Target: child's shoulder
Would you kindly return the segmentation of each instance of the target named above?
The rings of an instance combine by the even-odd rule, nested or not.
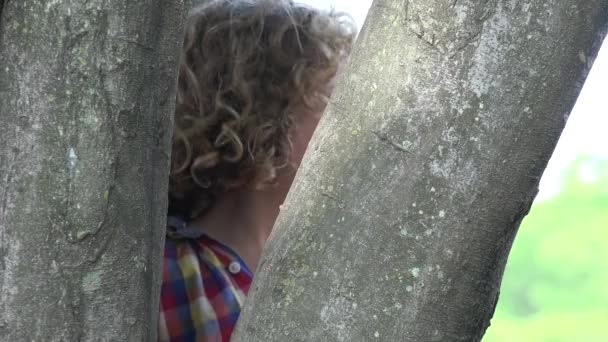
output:
[[[183,236],[179,230],[169,233],[169,228],[165,241],[162,276],[159,327],[160,341],[180,340],[183,336],[204,336],[208,340],[227,340],[235,324],[252,280],[252,274],[236,253],[226,246],[202,233],[194,237]]]
[[[164,257],[163,280],[175,279],[181,277],[197,277],[208,283],[212,283],[220,287],[233,287],[241,292],[246,293],[253,278],[253,274],[239,255],[233,249],[210,237],[199,227],[191,226],[179,220],[168,220],[167,232],[164,249]]]

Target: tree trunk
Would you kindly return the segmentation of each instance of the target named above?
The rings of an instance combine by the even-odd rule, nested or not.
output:
[[[175,80],[186,4],[184,0],[99,0],[87,1],[65,0],[44,1],[26,0],[0,0],[0,341],[152,341],[156,338],[162,247],[166,214],[166,200]]]
[[[355,48],[354,56],[313,139],[266,249],[233,341],[480,341],[492,317],[507,256],[521,219],[526,214],[535,195],[539,179],[605,35],[608,21],[608,0],[571,1],[376,0]]]

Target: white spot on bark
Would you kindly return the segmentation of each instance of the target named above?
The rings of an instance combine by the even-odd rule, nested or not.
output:
[[[511,45],[502,43],[500,38],[503,32],[511,32],[509,15],[504,13],[498,5],[498,10],[491,20],[486,23],[475,54],[470,62],[471,66],[468,79],[471,90],[479,97],[488,94],[491,88],[497,88],[500,86],[498,78],[499,76],[492,72],[492,66],[495,62],[494,61],[502,59]]]
[[[450,144],[455,144],[458,140],[458,136],[456,132],[454,127],[449,127],[449,128],[443,131],[442,134],[442,139],[446,142]]]
[[[440,210],[438,216],[441,218],[445,217],[445,212],[444,210]]]
[[[412,268],[410,271],[410,272],[414,278],[418,278],[420,270],[419,268]]]
[[[91,234],[89,231],[80,231],[76,233],[76,239],[79,241],[83,240],[85,238]],[[80,206],[76,206],[78,207],[79,210],[80,208]]]
[[[335,334],[336,340],[342,342],[349,341],[350,332],[349,329],[344,322],[349,321],[352,317],[353,311],[352,313],[353,306],[348,303],[348,300],[342,297],[335,297],[327,303],[320,311],[320,318],[327,329],[331,329]]]
[[[46,4],[45,11],[47,14],[50,10],[52,6],[53,7],[62,2],[59,0],[51,0]]]
[[[2,287],[2,291],[0,291],[0,303],[7,305],[4,307],[10,307],[14,297],[18,294],[18,284],[15,284],[15,278],[13,275],[15,271],[20,263],[19,256],[20,256],[21,244],[17,239],[11,239],[9,238],[4,241],[0,241],[0,247],[4,248],[6,252],[4,259],[4,272],[0,273]],[[3,314],[6,321],[15,321],[14,315],[15,311],[11,310],[4,310]]]
[[[78,160],[78,158],[75,152],[74,148],[69,147],[68,156],[67,160],[68,164],[68,169],[72,172],[75,168],[77,164]]]
[[[585,63],[587,62],[587,58],[584,52],[585,51],[580,51],[578,55],[579,59],[582,62],[580,63]]]
[[[467,7],[465,6],[457,6],[455,7],[456,13],[456,19],[457,23],[461,24],[464,23],[467,17]]]
[[[83,277],[82,284],[83,291],[86,293],[91,293],[96,291],[101,288],[101,280],[102,272],[98,270],[97,271],[93,271],[88,273]]]

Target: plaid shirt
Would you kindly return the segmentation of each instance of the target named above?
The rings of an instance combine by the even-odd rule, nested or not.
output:
[[[160,312],[158,330],[159,341],[184,342],[194,341],[209,342],[220,342],[229,340],[236,323],[246,295],[252,281],[252,274],[243,261],[232,249],[200,233],[200,229],[186,227],[181,221],[177,225],[169,226],[166,240],[162,276]]]

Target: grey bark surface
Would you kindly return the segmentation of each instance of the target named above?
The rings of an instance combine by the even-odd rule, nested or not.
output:
[[[4,1],[0,19],[0,341],[155,341],[165,220],[170,138],[177,64],[187,3],[182,0],[140,0],[132,1],[100,0]]]
[[[540,178],[607,30],[608,0],[571,1],[376,0],[372,6],[349,65],[316,132],[267,245],[233,341],[480,341],[488,325],[496,304],[505,263],[519,224],[531,205]]]

